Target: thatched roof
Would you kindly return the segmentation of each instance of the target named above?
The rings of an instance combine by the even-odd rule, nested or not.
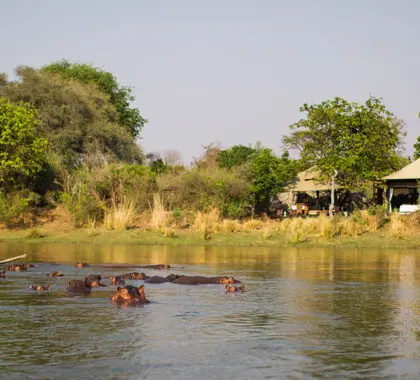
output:
[[[327,182],[329,183],[319,181],[320,176],[320,171],[315,167],[306,170],[298,174],[294,182],[285,189],[285,191],[298,192],[308,193],[309,192],[323,191],[327,191],[331,190],[331,182]],[[336,183],[335,188],[336,189],[341,188]]]
[[[398,171],[395,172],[383,178],[385,180],[419,180],[420,178],[420,159],[418,159],[404,167]]]

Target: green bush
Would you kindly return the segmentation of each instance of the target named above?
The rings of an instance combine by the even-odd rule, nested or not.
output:
[[[28,222],[28,218],[31,214],[34,208],[39,202],[41,197],[37,194],[31,192],[25,191],[10,194],[0,193],[0,222],[5,224],[8,227],[10,227],[18,225],[22,225]]]

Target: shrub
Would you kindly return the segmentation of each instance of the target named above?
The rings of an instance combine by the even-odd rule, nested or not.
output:
[[[10,194],[0,193],[0,222],[5,224],[7,227],[11,227],[15,225],[24,224],[27,222],[30,215],[34,208],[40,200],[40,196],[37,194],[25,191]]]

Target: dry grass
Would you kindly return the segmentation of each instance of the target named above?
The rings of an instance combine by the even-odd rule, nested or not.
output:
[[[54,209],[49,212],[48,222],[47,220],[42,226],[46,229],[55,229],[65,231],[69,231],[73,229],[75,224],[74,218],[71,214],[66,208],[61,205],[59,205]]]
[[[240,222],[236,220],[224,219],[224,220],[217,224],[216,228],[217,232],[227,233],[231,233],[236,232],[241,230],[241,224]]]
[[[153,206],[151,209],[151,217],[150,224],[152,228],[158,230],[163,228],[167,226],[169,219],[169,213],[166,209],[162,198],[158,193],[155,193],[153,197]]]
[[[169,227],[164,227],[162,230],[162,232],[163,236],[169,238],[173,238],[177,237],[176,233],[174,229]]]
[[[392,236],[400,239],[407,235],[411,235],[416,233],[420,233],[420,211],[409,215],[401,215],[395,211],[391,216],[388,226],[389,231]]]
[[[244,231],[251,231],[260,230],[264,227],[266,223],[261,220],[255,219],[251,219],[244,222],[241,229]]]
[[[124,200],[118,204],[114,204],[111,208],[106,211],[104,217],[104,227],[109,230],[117,230],[121,231],[125,230],[133,224],[136,214],[135,205],[132,200]]]
[[[219,223],[220,217],[220,213],[218,209],[217,208],[213,208],[207,212],[197,212],[194,222],[193,227],[198,231],[200,231],[204,229],[204,228],[208,228],[212,230],[216,230]]]
[[[203,240],[208,240],[211,238],[211,234],[217,230],[219,223],[220,217],[220,213],[217,208],[213,208],[206,213],[202,212],[197,212],[194,222],[193,227],[196,230],[200,232],[200,238]]]

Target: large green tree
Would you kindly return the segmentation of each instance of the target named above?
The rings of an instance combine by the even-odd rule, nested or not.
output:
[[[48,141],[37,134],[37,126],[38,122],[35,110],[31,106],[24,104],[13,104],[4,98],[0,98],[0,184],[3,190],[7,192],[15,187],[22,187],[26,181],[40,172],[45,163],[46,152]]]
[[[233,167],[242,165],[249,161],[250,157],[255,154],[257,150],[251,147],[246,146],[242,145],[235,145],[228,149],[220,150],[218,154],[218,158],[219,166],[225,168],[231,169]]]
[[[142,154],[134,139],[120,123],[118,113],[113,105],[108,102],[107,96],[94,87],[71,79],[65,79],[57,74],[25,67],[19,67],[16,71],[19,80],[5,83],[0,87],[0,95],[14,102],[26,102],[32,104],[36,108],[39,120],[38,129],[50,141],[52,150],[61,160],[64,167],[72,169],[88,162],[96,162],[100,164],[111,161],[123,161],[131,163],[140,162],[142,158]]]
[[[373,181],[397,169],[400,163],[399,152],[404,134],[404,123],[387,109],[380,99],[371,97],[364,104],[352,103],[338,97],[315,105],[304,104],[299,110],[306,114],[304,118],[290,126],[292,132],[290,136],[284,136],[283,141],[286,146],[299,152],[303,165],[308,167],[316,164],[325,176],[330,176],[335,169],[339,172],[337,179],[342,185],[350,189],[358,186],[366,180]]]
[[[88,64],[78,63],[71,63],[66,60],[60,60],[44,67],[43,70],[61,75],[63,78],[76,80],[86,84],[94,85],[107,96],[110,103],[114,105],[118,115],[118,122],[125,127],[128,132],[134,137],[138,137],[146,121],[140,114],[139,110],[130,105],[134,100],[133,90],[129,87],[121,86],[114,75],[101,69]]]
[[[256,213],[269,213],[271,204],[276,198],[278,193],[282,192],[284,188],[293,180],[296,175],[297,167],[295,161],[290,159],[287,151],[279,158],[269,148],[263,148],[256,153],[245,167],[248,167],[247,175],[251,184],[250,189],[250,197],[251,203]]]

